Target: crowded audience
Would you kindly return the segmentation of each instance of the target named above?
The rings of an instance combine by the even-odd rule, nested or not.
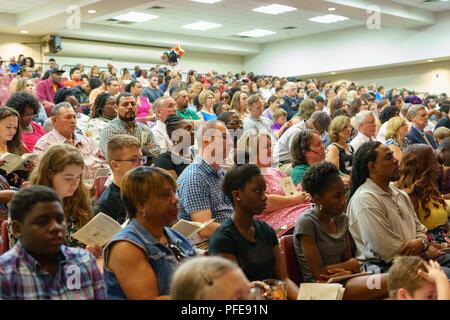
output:
[[[4,65],[0,77],[8,93],[0,108],[0,199],[2,231],[0,259],[0,299],[256,299],[254,287],[264,287],[264,297],[274,298],[264,282],[277,280],[287,287],[285,299],[297,299],[300,283],[294,283],[288,261],[294,261],[303,282],[326,282],[344,275],[345,299],[450,299],[449,209],[450,189],[450,101],[445,93],[434,93],[364,84],[246,73],[188,72],[157,65],[147,70],[138,66],[119,70],[112,65],[81,65],[61,66],[52,58],[42,66],[29,57],[22,56]],[[102,213],[124,227],[101,244],[83,243],[76,235]],[[81,269],[80,287],[73,291],[67,284],[63,263],[73,263]],[[371,273],[380,273],[381,285],[377,290],[367,290],[366,283]],[[185,233],[174,225],[178,222],[197,226],[195,233]],[[292,239],[294,253],[281,250],[280,243]],[[63,280],[46,285],[48,277]]]

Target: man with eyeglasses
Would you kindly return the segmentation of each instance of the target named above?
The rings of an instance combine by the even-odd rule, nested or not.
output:
[[[136,137],[140,141],[143,152],[146,156],[151,156],[152,159],[156,159],[160,152],[160,147],[157,143],[151,129],[146,125],[136,121],[136,115],[137,107],[135,98],[129,93],[125,92],[120,94],[116,99],[116,103],[118,108],[118,114],[116,118],[109,122],[100,134],[100,147],[103,153],[107,155],[107,146],[110,139],[114,136],[120,134],[125,134]]]
[[[129,135],[119,134],[110,139],[107,146],[107,157],[108,163],[112,171],[112,182],[102,194],[95,204],[93,209],[95,215],[101,212],[111,217],[121,224],[125,222],[126,218],[126,210],[121,199],[121,185],[122,177],[129,171],[146,163],[147,159],[142,153],[140,141],[135,137]]]

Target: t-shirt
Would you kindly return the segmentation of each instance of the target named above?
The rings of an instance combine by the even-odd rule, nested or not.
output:
[[[278,245],[278,240],[274,229],[265,222],[260,220],[254,220],[253,222],[255,229],[255,242],[252,242],[243,237],[235,225],[232,218],[225,220],[214,233],[209,241],[209,255],[227,254],[231,254],[235,256],[239,265],[249,280],[252,281],[270,279],[274,277],[273,273],[275,261],[275,256],[273,251],[273,247]]]
[[[160,154],[156,159],[154,163],[155,167],[159,167],[166,170],[174,170],[176,173],[179,177],[184,170],[192,161],[189,159],[183,158],[171,153],[172,152],[168,151],[167,152]],[[174,159],[177,163],[176,163],[172,160],[172,156]]]
[[[310,209],[298,218],[294,231],[294,245],[297,259],[302,275],[304,282],[315,282],[310,269],[305,258],[301,244],[301,235],[307,235],[314,239],[319,250],[323,265],[326,266],[343,262],[342,259],[342,255],[344,251],[348,234],[348,220],[346,215],[342,214],[334,218],[337,226],[337,232],[333,234],[329,233],[320,226],[320,222],[314,214],[312,209]]]
[[[125,222],[127,216],[125,207],[121,199],[120,189],[115,183],[111,183],[107,189],[102,193],[100,197],[95,204],[93,209],[94,211],[94,216],[100,212],[106,214],[121,224]]]
[[[302,182],[301,181],[304,175],[309,168],[310,166],[306,164],[302,164],[294,167],[290,175],[294,185],[297,185]]]
[[[36,143],[45,133],[44,129],[38,124],[34,122],[31,122],[31,127],[32,125],[33,132],[28,132],[22,131],[22,141],[26,148],[27,152],[33,152],[33,148]]]

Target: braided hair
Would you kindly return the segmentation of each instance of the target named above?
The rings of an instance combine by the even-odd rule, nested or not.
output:
[[[103,109],[108,99],[111,95],[110,93],[106,92],[99,94],[96,98],[93,106],[91,112],[91,118],[98,118],[98,117],[103,115]]]
[[[348,199],[350,199],[356,191],[366,180],[369,176],[369,171],[368,166],[369,162],[375,162],[377,155],[376,149],[382,144],[377,141],[371,141],[362,144],[357,150],[353,157],[351,177],[350,190]]]

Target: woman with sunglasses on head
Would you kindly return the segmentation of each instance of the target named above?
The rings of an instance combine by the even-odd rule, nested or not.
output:
[[[278,240],[274,229],[265,222],[260,220],[255,220],[254,216],[264,211],[267,206],[266,185],[260,169],[255,165],[248,164],[234,167],[227,173],[223,182],[223,191],[233,204],[233,212],[230,218],[223,222],[213,234],[209,242],[209,254],[222,256],[238,263],[246,276],[251,281],[259,281],[269,279],[276,279],[286,282],[288,299],[296,300],[298,293],[298,288],[288,277],[287,271],[281,256]]]
[[[100,133],[110,121],[117,117],[117,107],[115,97],[107,92],[105,92],[98,95],[93,106],[91,110],[91,117],[86,123],[84,133],[86,137],[91,138],[99,147],[100,141]]]
[[[189,241],[180,234],[166,226],[177,220],[178,208],[176,194],[176,182],[168,172],[160,168],[140,167],[127,172],[121,182],[121,189],[122,199],[131,220],[125,228],[114,236],[104,249],[104,275],[109,299],[168,299],[171,278],[180,261],[184,258],[195,256],[195,251]]]

